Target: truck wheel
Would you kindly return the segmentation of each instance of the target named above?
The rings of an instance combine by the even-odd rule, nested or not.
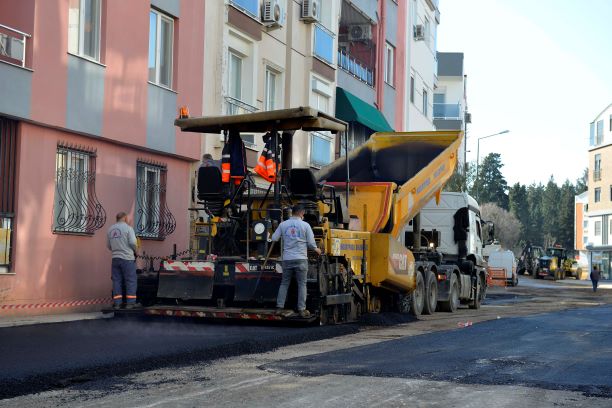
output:
[[[471,309],[479,309],[481,305],[481,296],[482,296],[481,292],[482,290],[481,285],[480,278],[476,278],[476,287],[473,294],[473,298],[470,302],[469,307]]]
[[[423,275],[419,272],[417,272],[416,277],[416,287],[414,291],[411,295],[411,299],[410,312],[413,316],[419,316],[422,314],[424,305],[425,297],[425,284],[423,279]]]
[[[455,274],[451,274],[450,286],[449,299],[448,301],[440,302],[441,310],[452,313],[456,312],[459,304],[459,291],[457,279]]]
[[[437,280],[435,274],[431,271],[426,272],[425,287],[425,294],[424,303],[423,314],[429,315],[434,314],[437,306],[438,293]]]

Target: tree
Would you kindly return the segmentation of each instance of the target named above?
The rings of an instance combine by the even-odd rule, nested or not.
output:
[[[557,241],[559,229],[559,210],[560,192],[559,188],[555,182],[553,176],[551,176],[543,192],[542,199],[543,230],[544,236],[544,245],[547,246],[553,245]]]
[[[495,227],[495,234],[496,238],[505,249],[515,250],[519,242],[522,226],[518,219],[513,214],[493,203],[488,203],[481,205],[481,215],[484,220],[493,222]]]
[[[557,242],[567,249],[572,250],[574,249],[574,235],[575,209],[574,200],[575,202],[576,189],[572,183],[567,179],[560,188],[560,195],[558,209],[558,221]]]
[[[507,210],[509,207],[509,201],[507,192],[508,188],[507,183],[501,171],[503,164],[501,160],[501,155],[497,153],[490,153],[485,158],[479,168],[478,176],[475,181],[472,190],[472,195],[474,195],[479,203],[495,203],[502,208]]]
[[[467,192],[473,184],[475,176],[475,165],[471,162],[467,162],[462,170],[458,165],[453,174],[449,180],[444,187],[444,191],[451,192]]]
[[[515,215],[522,225],[520,239],[525,243],[528,239],[528,227],[531,222],[531,215],[529,209],[527,187],[516,182],[509,190],[509,208],[511,213]]]
[[[581,177],[579,177],[576,181],[575,188],[575,192],[576,194],[580,194],[586,191],[588,187],[588,168],[585,168]]]
[[[535,245],[543,245],[543,234],[542,227],[543,223],[542,204],[542,198],[544,187],[540,184],[531,184],[527,189],[527,200],[530,217],[529,218],[529,223],[526,227],[526,240],[528,240]]]

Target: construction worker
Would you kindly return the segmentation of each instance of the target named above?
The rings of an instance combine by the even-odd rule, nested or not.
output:
[[[211,154],[207,153],[203,155],[202,160],[200,167],[215,167],[219,168],[220,171],[221,169],[221,162],[218,160],[214,160]]]
[[[123,302],[123,285],[125,285],[126,310],[141,306],[136,303],[137,283],[135,258],[137,247],[137,242],[134,230],[128,223],[128,215],[124,212],[119,212],[116,216],[116,223],[109,228],[107,235],[107,248],[112,251],[112,271],[113,293],[113,309],[120,309]]]
[[[277,308],[281,313],[284,309],[287,293],[292,277],[295,276],[298,288],[298,302],[297,307],[300,317],[306,318],[310,317],[310,313],[306,308],[308,263],[307,250],[309,248],[316,251],[319,256],[322,251],[317,247],[312,229],[309,224],[303,221],[305,211],[303,207],[297,205],[292,208],[292,214],[291,218],[281,223],[271,237],[273,241],[277,241],[282,238],[282,279],[277,298]]]

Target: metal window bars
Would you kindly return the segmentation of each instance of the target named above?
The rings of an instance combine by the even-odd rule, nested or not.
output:
[[[96,167],[96,153],[95,149],[60,142],[57,147],[56,160],[56,183],[53,232],[64,234],[81,234],[92,235],[97,230],[103,227],[106,222],[106,213],[96,195],[95,189]]]
[[[341,69],[355,77],[357,79],[363,82],[372,87],[374,86],[374,73],[373,69],[367,68],[364,64],[354,57],[353,57],[348,53],[342,50],[338,50],[338,65]]]
[[[167,166],[163,164],[152,161],[139,160],[137,163],[137,187],[136,218],[135,225],[136,235],[145,239],[152,239],[163,240],[167,236],[173,233],[176,228],[176,220],[167,205],[166,200]]]
[[[6,62],[23,67],[26,67],[26,51],[27,39],[32,37],[31,35],[20,31],[2,24],[0,24],[0,60]]]
[[[12,256],[11,258],[14,224],[15,182],[16,182],[17,122],[16,121],[0,117],[0,273],[11,272]]]

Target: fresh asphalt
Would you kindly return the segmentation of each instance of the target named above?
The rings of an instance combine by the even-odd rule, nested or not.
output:
[[[356,332],[359,328],[355,325],[319,327],[295,327],[261,326],[238,324],[208,324],[200,322],[123,319],[118,318],[0,328],[0,399],[26,394],[92,380],[106,376],[119,375],[166,366],[187,364],[243,354],[269,351],[278,347],[326,338]]]
[[[474,384],[497,385],[519,385],[556,390],[578,391],[590,396],[612,398],[612,344],[609,337],[612,332],[612,305],[594,308],[576,309],[517,318],[494,320],[459,329],[403,338],[359,347],[276,362],[265,365],[263,369],[279,373],[306,376],[321,376],[329,374],[419,379]]]

